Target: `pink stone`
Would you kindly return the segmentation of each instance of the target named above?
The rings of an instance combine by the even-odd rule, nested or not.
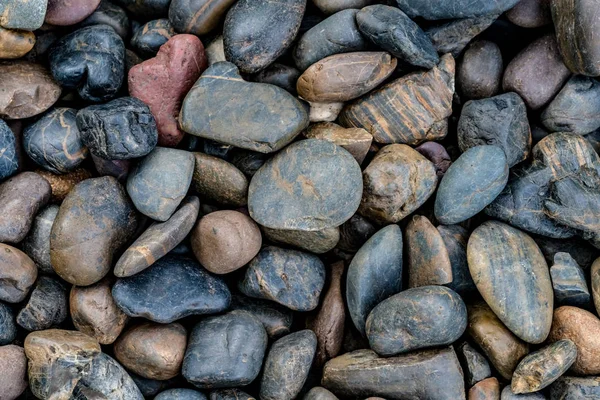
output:
[[[447,152],[445,148],[439,143],[430,141],[431,142],[426,142],[415,148],[415,150],[431,161],[435,165],[436,169],[436,173],[438,177],[442,177],[450,166],[452,162],[450,157]]]
[[[174,147],[180,142],[184,134],[179,128],[177,120],[183,99],[201,74],[207,67],[207,60],[202,43],[196,36],[188,34],[180,34],[174,36],[161,46],[156,57],[145,61],[133,67],[130,71],[128,77],[129,91],[131,96],[138,98],[148,105],[156,120],[159,133],[158,145]]]
[[[82,21],[94,12],[100,3],[100,0],[48,0],[47,13],[46,11],[45,22],[52,25],[66,26],[73,25]]]

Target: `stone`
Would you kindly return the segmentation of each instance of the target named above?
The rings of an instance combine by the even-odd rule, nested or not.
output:
[[[373,3],[375,0],[315,0],[314,3],[323,14],[330,15],[336,13],[343,10],[350,9],[360,9]]]
[[[465,342],[459,346],[456,351],[462,366],[463,371],[465,375],[467,386],[472,386],[481,381],[492,376],[491,370],[488,362],[484,356],[471,346],[468,342]]]
[[[112,344],[120,334],[128,321],[128,317],[117,306],[111,294],[111,282],[107,277],[101,281],[93,285],[85,287],[74,286],[71,288],[69,300],[71,318],[76,329],[94,338],[101,344],[105,345]]]
[[[47,0],[36,0],[32,1],[28,0],[6,0],[0,6],[0,26],[6,28],[33,31],[41,27],[43,24],[47,8]]]
[[[363,173],[364,187],[363,195],[359,209],[360,214],[374,221],[381,223],[396,223],[415,211],[434,193],[438,180],[434,164],[409,146],[402,144],[394,144],[383,147],[375,156]]]
[[[314,231],[289,230],[273,229],[263,227],[262,232],[269,241],[279,244],[285,244],[307,251],[317,254],[323,254],[335,248],[340,238],[340,229],[337,227]]]
[[[100,345],[94,339],[80,332],[57,329],[50,329],[29,333],[25,339],[24,348],[28,361],[29,386],[33,394],[40,399],[69,399],[79,381],[85,376],[89,374],[91,364],[95,357],[99,355],[101,351]]]
[[[147,20],[166,15],[169,8],[170,0],[116,0],[117,3],[124,7],[130,12],[140,18]]]
[[[265,68],[278,58],[292,43],[298,32],[306,6],[306,0],[285,0],[275,3],[265,0],[240,0],[233,5],[228,12],[225,20],[223,34],[224,48],[226,59],[236,65],[242,72],[249,73],[257,72]]]
[[[406,13],[410,18],[421,17],[429,20],[433,20],[467,18],[482,16],[493,14],[500,14],[510,9],[517,4],[519,0],[503,0],[491,2],[484,0],[468,1],[470,0],[453,0],[447,1],[441,4],[418,0],[397,0],[398,7]]]
[[[381,356],[392,356],[424,348],[448,345],[459,339],[465,331],[467,324],[467,309],[461,297],[455,292],[445,287],[439,286],[425,286],[406,290],[384,300],[375,307],[368,316],[366,323],[366,334],[368,338],[370,347]]]
[[[119,248],[131,239],[137,227],[137,215],[122,186],[112,176],[88,179],[76,185],[63,201],[52,227],[50,238],[50,254],[52,267],[60,277],[70,283],[80,286],[87,286],[99,281],[111,270],[115,253]]]
[[[223,35],[217,35],[207,44],[206,49],[206,54],[208,61],[208,65],[211,66],[218,62],[222,62],[227,61],[224,54]]]
[[[140,390],[144,396],[155,396],[161,391],[169,387],[170,384],[173,384],[173,380],[168,380],[164,381],[152,379],[148,379],[140,376],[132,372],[128,372],[136,385]]]
[[[554,290],[554,295],[558,306],[567,305],[584,308],[589,308],[591,303],[591,298],[583,270],[581,268],[571,256],[567,253],[558,252],[554,256],[554,263],[550,269],[550,273]],[[592,288],[594,287],[592,282]]]
[[[377,232],[377,228],[367,219],[358,214],[356,214],[350,219],[340,226],[339,241],[336,247],[344,252],[356,253],[361,247],[371,236]]]
[[[262,323],[251,314],[244,311],[233,311],[224,315],[207,318],[196,325],[191,333],[182,368],[182,374],[186,379],[200,389],[224,388],[249,385],[259,374],[267,346],[268,337]]]
[[[161,392],[153,399],[158,400],[207,400],[206,396],[200,392],[191,389],[180,388],[176,389],[171,389]]]
[[[293,52],[294,61],[299,70],[303,71],[318,61],[332,55],[336,54],[363,51],[368,48],[368,41],[360,34],[355,18],[358,12],[354,7],[349,7],[352,9],[345,9],[335,13],[310,29],[300,37]]]
[[[261,249],[262,237],[259,228],[251,218],[240,212],[229,210],[221,210],[209,214],[201,218],[193,229],[191,240],[192,249],[200,264],[212,273],[225,274],[232,272],[242,267],[252,260]]]
[[[468,400],[495,400],[499,399],[500,393],[500,385],[498,381],[495,377],[491,377],[483,380],[477,383],[471,387],[468,393]]]
[[[17,328],[14,315],[12,308],[5,304],[0,301],[0,347],[12,343],[16,339],[17,335]],[[0,382],[0,388],[2,385]]]
[[[2,153],[2,158],[0,158],[0,182],[16,173],[19,168],[19,151],[16,137],[4,120],[0,120],[0,153]]]
[[[551,399],[574,400],[590,397],[592,398],[600,396],[600,377],[578,377],[564,376],[560,378],[551,386],[550,391]]]
[[[394,357],[380,358],[373,350],[359,350],[345,354],[330,361],[325,365],[321,385],[340,396],[358,398],[365,398],[371,396],[379,396],[389,399],[404,399],[415,398],[445,400],[465,399],[465,391],[462,371],[454,350],[450,346],[438,349],[419,351]]]
[[[249,185],[248,204],[250,216],[260,225],[275,229],[314,231],[339,226],[351,217],[357,210],[362,192],[362,182],[360,167],[350,153],[340,147],[326,141],[314,139],[307,139],[292,144],[265,163],[253,177]]]
[[[520,0],[513,8],[506,12],[506,16],[510,22],[518,26],[526,28],[538,28],[552,23],[552,16],[550,10],[550,0]]]
[[[130,43],[134,50],[143,58],[148,58],[156,56],[159,48],[177,34],[168,19],[164,18],[159,19],[150,21],[136,29]]]
[[[412,145],[418,145],[424,141],[440,139],[446,136],[448,123],[446,119],[450,116],[452,109],[452,99],[454,92],[454,83],[455,63],[452,55],[443,55],[438,65],[428,71],[410,73],[389,83],[346,106],[339,117],[342,126],[363,128],[373,135],[375,141],[379,143],[402,143]],[[405,115],[414,115],[414,118],[407,119]]]
[[[330,122],[335,121],[342,110],[345,104],[341,102],[326,103],[308,102],[309,106],[309,118],[310,122]]]
[[[115,97],[121,87],[125,72],[125,47],[122,39],[111,27],[103,25],[95,25],[79,29],[63,37],[53,44],[48,53],[48,57],[52,74],[58,83],[65,89],[76,89],[81,99],[93,102],[101,102],[109,100]]]
[[[464,53],[462,60],[457,64],[456,79],[456,88],[461,97],[468,100],[488,98],[500,93],[504,65],[500,48],[493,42],[481,40],[470,44]]]
[[[228,10],[235,2],[234,0],[220,0],[215,2],[207,0],[172,0],[170,4],[168,16],[171,23],[175,30],[179,33],[186,33],[198,36],[203,36],[209,33],[219,26]]]
[[[100,0],[78,0],[74,1],[68,0],[48,0],[48,3],[44,22],[51,25],[64,26],[74,25],[82,21],[94,12],[100,3]]]
[[[460,294],[467,296],[476,293],[477,290],[470,273],[467,260],[467,244],[469,233],[466,229],[458,225],[440,225],[436,228],[439,233],[444,243],[445,247],[442,251],[447,252],[452,271],[452,282],[446,284],[446,286]]]
[[[68,302],[65,287],[60,281],[54,278],[46,276],[40,276],[26,304],[17,315],[16,320],[17,324],[28,331],[39,331],[55,327],[62,323],[66,318],[68,314]]]
[[[500,400],[547,400],[546,396],[542,393],[517,394],[513,393],[509,385],[502,390]]]
[[[529,353],[529,348],[528,344],[522,341],[511,332],[500,320],[487,304],[482,302],[468,306],[468,318],[467,333],[482,351],[494,367],[504,379],[510,380],[514,371],[521,359]]]
[[[503,88],[505,92],[517,92],[531,110],[538,110],[548,103],[559,91],[570,76],[570,72],[563,62],[554,35],[548,34],[532,42],[515,57],[506,67],[503,79]]]
[[[563,0],[551,0],[550,6],[557,35],[559,49],[565,63],[573,73],[591,76],[600,76],[600,45],[595,41],[595,36],[600,28],[600,24],[593,14],[597,11],[597,4],[593,1],[583,1],[575,3]]]
[[[590,280],[594,304],[597,314],[600,309],[600,257],[593,262],[591,267],[590,274]]]
[[[307,392],[303,398],[303,400],[337,400],[338,398],[332,393],[328,390],[322,387],[317,386],[312,388]]]
[[[165,256],[157,261],[150,267],[134,276],[118,279],[112,290],[113,297],[117,305],[126,314],[132,317],[142,317],[160,323],[170,323],[190,315],[201,315],[218,313],[225,310],[229,306],[231,295],[224,281],[211,275],[198,265],[194,260],[179,256]]]
[[[526,106],[518,94],[511,92],[485,99],[469,101],[463,107],[457,129],[458,143],[461,151],[465,152],[472,147],[484,145],[494,145],[500,147],[504,152],[510,168],[523,161],[529,156],[532,141]]]
[[[310,311],[315,309],[319,303],[319,298],[325,282],[325,268],[321,260],[314,254],[268,246],[261,250],[255,258],[250,262],[242,280],[238,281],[238,289],[244,294],[250,297],[272,300],[294,311]]]
[[[317,339],[314,333],[309,330],[302,330],[283,337],[274,342],[267,355],[264,364],[263,373],[260,385],[260,398],[263,400],[290,400],[296,398],[307,378],[316,351],[317,343]]]
[[[46,180],[50,185],[52,193],[50,200],[53,203],[61,203],[75,186],[77,184],[93,176],[89,170],[81,168],[75,168],[73,171],[58,175],[49,171],[41,170],[36,170],[35,172]]]
[[[240,170],[230,163],[217,157],[212,156],[202,153],[197,152],[193,154],[195,161],[192,184],[193,189],[201,196],[217,202],[224,205],[240,207],[247,205],[248,189],[248,180]]]
[[[121,182],[125,182],[127,177],[132,163],[128,160],[107,160],[97,156],[90,154],[97,172],[101,175],[105,175],[112,176],[116,178]]]
[[[128,73],[128,86],[130,95],[139,99],[148,105],[156,121],[158,132],[158,142],[160,146],[174,147],[182,140],[184,133],[179,129],[177,119],[184,98],[207,66],[206,57],[202,43],[196,36],[184,34],[173,36],[159,48],[156,56],[133,67]]]
[[[27,369],[27,359],[23,348],[15,345],[8,345],[4,346],[0,346],[0,390],[3,400],[15,400],[24,392],[27,387],[26,377]]]
[[[356,16],[357,25],[361,34],[371,41],[378,47],[388,52],[402,62],[413,66],[431,69],[439,63],[439,55],[427,35],[422,31],[420,27],[398,8],[385,5],[378,4],[368,6],[361,9]]]
[[[345,102],[359,97],[369,92],[386,80],[393,72],[396,67],[397,61],[386,52],[354,52],[348,53],[331,55],[311,65],[298,79],[296,87],[298,93],[303,99],[313,102]]]
[[[584,135],[592,132],[600,128],[600,82],[592,78],[581,76],[573,76],[569,80],[543,112],[541,116],[541,121],[546,128],[551,132],[563,132]]]
[[[361,128],[344,128],[332,122],[320,122],[309,126],[302,134],[309,139],[319,139],[328,141],[344,148],[354,157],[359,164],[362,164],[371,146],[373,138],[367,131]]]
[[[255,400],[255,398],[246,393],[239,389],[219,389],[210,392],[209,397],[210,400]]]
[[[193,135],[242,148],[265,153],[277,151],[292,141],[308,124],[308,115],[302,103],[285,90],[274,85],[248,82],[244,81],[235,65],[228,62],[221,62],[212,65],[206,70],[185,97],[179,118],[179,122],[182,130]],[[230,93],[238,93],[234,102],[231,98]],[[243,127],[243,136],[239,135],[240,127]]]
[[[77,110],[69,108],[53,108],[33,124],[28,126],[23,132],[23,146],[28,156],[39,165],[51,172],[59,174],[68,172],[74,169],[84,161],[88,154],[88,149],[83,145],[76,123]]]
[[[38,275],[38,271],[36,266],[32,260],[24,253],[18,249],[6,244],[0,243],[0,301],[12,303],[19,303],[25,299],[36,279]]]
[[[412,288],[430,285],[444,285],[453,282],[453,274],[451,262],[444,242],[439,232],[432,224],[427,217],[419,215],[414,215],[411,219],[406,227],[405,234],[406,246],[408,250],[408,287]]]
[[[554,257],[558,252],[568,253],[573,259],[582,269],[587,270],[591,267],[596,257],[596,249],[587,242],[580,238],[576,237],[568,239],[555,239],[537,235],[532,236],[542,251],[549,265],[554,264]]]
[[[31,228],[34,218],[38,211],[46,205],[50,198],[50,186],[47,181],[38,175],[32,172],[23,172],[0,184],[0,242],[11,243],[17,243],[22,241],[26,236]]]
[[[130,32],[130,21],[124,9],[106,0],[101,0],[95,11],[79,24],[80,27],[95,25],[99,25],[103,24],[111,26],[119,35],[124,40],[126,40]]]
[[[425,33],[429,37],[438,53],[443,54],[450,53],[453,57],[458,58],[466,46],[478,35],[492,25],[499,15],[497,14],[491,14],[478,17],[457,19],[433,25],[425,29]]]
[[[115,265],[114,270],[115,277],[128,277],[136,274],[144,270],[166,255],[185,239],[194,226],[199,213],[200,203],[197,197],[193,196],[188,196],[181,202],[180,206],[166,222],[155,222],[138,237],[135,242],[130,245],[121,256]]]
[[[22,243],[24,252],[32,259],[40,270],[46,273],[54,273],[50,260],[50,232],[60,206],[55,205],[50,205],[43,209],[36,215],[31,228],[27,236]]]
[[[114,345],[114,353],[116,358],[124,367],[145,378],[160,380],[166,380],[174,377],[179,374],[183,360],[187,341],[187,336],[185,328],[177,323],[162,325],[151,323],[143,323],[129,329],[119,336]]]
[[[20,61],[0,61],[0,74],[4,78],[0,83],[0,118],[5,119],[18,119],[29,118],[39,114],[45,111],[53,105],[58,99],[61,93],[61,88],[54,80],[49,72],[41,65],[19,60]]]
[[[440,178],[445,174],[452,162],[450,156],[444,147],[440,144],[431,140],[430,142],[425,142],[415,148],[415,150],[424,156],[433,163],[436,169],[436,175]]]
[[[36,39],[35,35],[31,32],[7,29],[0,27],[0,59],[15,59],[20,58],[27,54],[34,46]]]
[[[274,302],[258,299],[240,295],[233,295],[231,301],[230,310],[241,310],[252,314],[261,322],[270,338],[276,339],[289,333],[293,322],[292,311]]]
[[[560,340],[526,356],[519,364],[514,372],[511,383],[511,389],[514,394],[528,393],[540,391],[552,383],[567,371],[574,362],[577,356],[577,346],[570,340]]]
[[[260,153],[248,150],[242,149],[234,148],[232,152],[231,159],[231,163],[246,175],[246,177],[251,178],[256,172],[266,161],[270,157],[266,154]]]
[[[104,104],[88,106],[77,113],[77,124],[83,142],[95,156],[111,160],[123,160],[142,157],[150,153],[156,147],[158,136],[156,122],[147,105],[135,97],[123,97]]]
[[[402,290],[402,279],[403,265],[402,261],[403,249],[402,233],[398,225],[390,225],[383,228],[373,235],[357,252],[349,265],[346,280],[346,300],[350,316],[357,330],[364,336],[367,317],[373,308],[382,301]]]
[[[294,67],[278,63],[274,63],[254,76],[254,81],[262,83],[266,83],[281,87],[290,93],[295,95],[297,93],[296,88],[296,83],[301,73]]]
[[[577,357],[574,364],[571,367],[571,371],[576,374],[583,375],[595,375],[600,373],[600,359],[596,351],[600,337],[597,332],[600,332],[600,320],[593,314],[580,308],[569,306],[563,306],[555,309],[551,332],[548,338],[550,343],[556,342],[563,339],[568,339],[575,343],[577,350]]]

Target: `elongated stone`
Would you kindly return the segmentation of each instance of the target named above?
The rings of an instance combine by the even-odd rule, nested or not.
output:
[[[356,127],[365,129],[372,134],[377,143],[403,143],[413,145],[419,144],[424,141],[440,139],[446,136],[447,130],[447,119],[451,113],[451,105],[454,92],[454,78],[455,62],[451,55],[444,55],[439,64],[429,71],[410,73],[376,90],[348,105],[339,116],[341,124],[346,127]]]
[[[16,59],[21,57],[28,53],[33,48],[36,41],[36,37],[32,32],[13,30],[5,29],[0,26],[0,59]]]
[[[457,400],[466,399],[462,371],[454,350],[450,347],[445,347],[440,349],[419,351],[395,357],[381,358],[372,350],[359,350],[337,357],[327,363],[324,368],[321,385],[340,396],[345,396],[355,398],[365,398],[371,396],[378,396],[388,399],[426,398],[440,400]]]
[[[439,225],[437,229],[445,245],[445,250],[448,254],[452,270],[452,282],[445,285],[458,293],[462,295],[468,295],[476,292],[477,290],[470,273],[468,266],[466,249],[469,232],[459,225],[453,225],[447,226],[443,225]]]
[[[216,157],[202,153],[197,152],[193,153],[195,161],[192,184],[193,187],[199,195],[224,205],[241,207],[247,205],[248,189],[248,181],[244,174],[233,165],[226,161]]]
[[[33,261],[24,253],[18,249],[0,242],[0,301],[12,303],[18,303],[24,300],[27,296],[38,275],[38,271]]]
[[[19,152],[16,137],[4,120],[0,120],[0,152],[4,155],[0,160],[0,181],[2,181],[15,173],[19,167]]]
[[[554,291],[556,301],[558,306],[567,305],[584,308],[589,308],[591,303],[591,298],[583,271],[574,259],[567,253],[558,252],[554,256],[554,263],[551,267],[550,270]]]
[[[68,314],[68,302],[65,287],[60,281],[54,278],[45,276],[40,276],[26,304],[17,315],[16,320],[17,324],[28,331],[38,331],[55,327],[62,323],[66,318]]]
[[[595,397],[600,396],[600,377],[580,377],[564,376],[560,378],[551,386],[550,391],[551,400],[575,400]]]
[[[135,52],[144,58],[155,57],[161,46],[165,44],[171,38],[176,35],[176,33],[168,19],[164,18],[150,21],[136,29],[130,42]]]
[[[60,0],[48,0],[48,6],[46,11],[45,22],[51,25],[65,26],[74,25],[83,20],[88,16],[93,13],[100,3],[100,0],[80,0],[76,1]]]
[[[593,299],[596,311],[600,310],[600,257],[593,262],[590,271],[590,277],[591,283],[590,281],[592,291]]]
[[[340,238],[340,231],[338,227],[328,228],[322,230],[314,231],[288,230],[273,229],[262,227],[262,232],[268,240],[274,243],[285,244],[307,251],[317,254],[323,254],[333,249],[337,244]]]
[[[491,377],[491,370],[488,362],[484,356],[471,346],[468,342],[465,342],[456,349],[466,380],[467,386],[473,386],[478,382],[490,377]]]
[[[519,0],[503,0],[491,2],[484,0],[468,1],[470,0],[450,0],[443,3],[431,2],[420,0],[397,0],[398,7],[411,17],[421,17],[431,20],[465,18],[495,14],[500,14],[508,10],[517,4]]]
[[[499,14],[492,14],[478,17],[457,19],[433,25],[425,29],[425,32],[432,42],[435,49],[441,54],[451,53],[453,57],[458,58],[466,46],[478,35],[485,30],[498,18]]]

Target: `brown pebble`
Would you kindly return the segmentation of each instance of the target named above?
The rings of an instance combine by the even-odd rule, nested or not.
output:
[[[0,346],[0,399],[5,400],[15,400],[19,395],[25,391],[27,384],[25,379],[27,370],[27,361],[23,347],[12,345],[7,345],[5,346]]]
[[[373,138],[367,131],[361,128],[346,128],[331,122],[321,122],[312,125],[304,132],[304,136],[309,139],[319,139],[328,141],[340,146],[347,150],[356,160],[361,165],[371,146]]]
[[[468,391],[468,400],[500,400],[500,387],[499,383],[497,379],[493,377],[482,380],[475,385]]]
[[[58,175],[48,171],[40,170],[34,171],[49,182],[52,192],[50,201],[54,203],[61,203],[76,184],[84,180],[92,177],[92,174],[87,169],[79,168],[65,174]]]
[[[262,231],[268,240],[275,243],[285,244],[309,251],[316,254],[322,254],[331,250],[336,246],[340,239],[340,230],[338,227],[326,228],[316,231],[287,230],[281,229],[273,229],[262,226]]]
[[[193,188],[203,197],[224,205],[240,207],[247,205],[248,181],[244,174],[232,164],[219,158],[201,153],[194,153],[195,160],[195,164],[192,183]]]
[[[36,279],[38,274],[37,268],[33,261],[24,253],[20,250],[0,242],[0,300],[12,303],[18,303],[25,299]]]
[[[0,26],[0,59],[14,59],[22,57],[32,49],[36,41],[36,38],[33,32],[7,29]]]

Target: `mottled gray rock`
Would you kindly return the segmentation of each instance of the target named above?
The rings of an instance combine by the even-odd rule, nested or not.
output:
[[[15,322],[15,318],[14,314],[12,310],[9,306],[5,304],[0,302],[0,345],[6,345],[11,343],[15,340],[17,333],[17,327]]]
[[[470,273],[468,267],[466,250],[467,246],[467,241],[470,233],[464,228],[459,225],[438,225],[437,229],[445,245],[452,271],[452,282],[445,285],[461,295],[467,296],[476,292],[477,290]]]
[[[555,298],[558,306],[568,305],[583,308],[589,308],[591,305],[591,297],[583,270],[568,253],[559,252],[554,255],[554,263],[550,269]]]
[[[476,383],[492,376],[491,370],[488,362],[485,357],[474,348],[466,341],[457,348],[457,356],[461,362],[467,385],[468,387],[475,385]]]
[[[50,235],[52,226],[59,210],[59,206],[55,205],[49,205],[37,214],[30,230],[23,242],[23,251],[35,262],[39,269],[46,273],[54,274],[50,258]]]
[[[240,310],[245,311],[255,316],[264,326],[270,338],[276,339],[290,332],[293,320],[293,315],[290,310],[274,302],[240,295],[233,295],[230,307],[230,310]]]
[[[43,25],[47,7],[48,0],[5,0],[0,5],[0,26],[10,29],[20,29],[30,31],[36,30]]]
[[[18,303],[24,300],[27,296],[38,275],[38,271],[33,261],[24,253],[18,249],[0,242],[0,301],[12,303]]]
[[[209,400],[256,400],[252,396],[239,389],[221,389],[213,391],[209,394]]]
[[[25,391],[28,385],[26,380],[27,370],[27,359],[22,347],[15,345],[9,345],[5,346],[0,346],[0,392],[3,400],[16,400]]]
[[[18,325],[29,331],[37,331],[51,328],[58,325],[64,321],[68,314],[68,301],[65,287],[59,280],[51,277],[44,276],[40,276],[35,286],[27,303],[17,315],[16,320]]]
[[[0,181],[1,181],[15,173],[19,167],[19,157],[15,135],[8,126],[4,120],[0,120],[0,153],[3,155],[0,158]]]
[[[303,398],[303,400],[338,400],[338,398],[332,393],[328,390],[322,387],[313,387]]]
[[[507,12],[506,16],[509,21],[518,26],[526,28],[538,28],[552,23],[552,17],[550,9],[550,0],[520,0],[517,5]]]
[[[600,377],[581,377],[565,376],[558,379],[550,388],[550,400],[569,400],[592,399],[600,397]]]
[[[507,385],[502,391],[500,400],[547,400],[547,398],[544,394],[540,393],[516,394],[512,392],[510,385]]]
[[[432,42],[435,49],[441,54],[451,53],[453,57],[458,58],[459,56],[472,39],[488,28],[498,17],[498,15],[486,15],[480,17],[457,19],[444,23],[431,26],[425,29],[425,32]]]
[[[397,0],[398,7],[412,18],[420,16],[426,19],[433,20],[462,18],[466,18],[496,14],[500,14],[508,10],[517,4],[519,0],[501,0],[490,2],[486,0],[449,0],[442,2],[433,2],[425,0]]]

